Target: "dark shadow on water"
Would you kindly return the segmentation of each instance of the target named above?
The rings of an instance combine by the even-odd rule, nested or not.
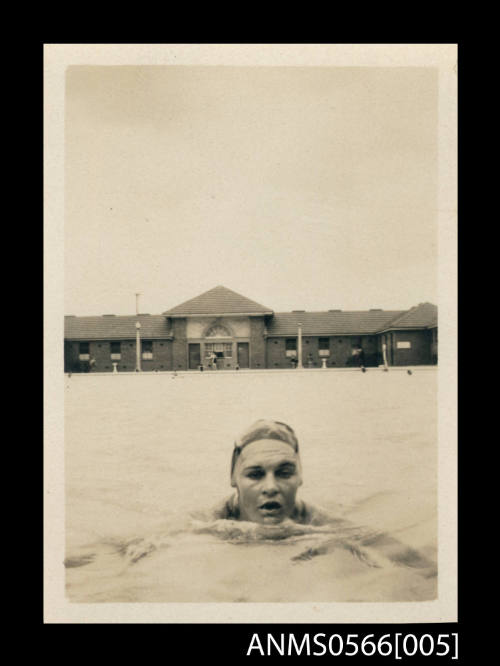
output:
[[[65,568],[74,568],[84,566],[91,563],[95,559],[96,555],[94,554],[87,554],[85,555],[67,558],[64,560],[64,564]]]

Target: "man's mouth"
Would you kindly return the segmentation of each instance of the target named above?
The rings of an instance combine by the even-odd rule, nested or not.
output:
[[[281,510],[282,506],[279,502],[275,501],[267,501],[260,506],[259,509],[268,512],[276,513]]]

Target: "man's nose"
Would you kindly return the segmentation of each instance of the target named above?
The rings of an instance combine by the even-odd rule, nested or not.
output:
[[[262,490],[265,494],[269,495],[273,495],[278,492],[278,488],[274,474],[268,473],[265,477],[263,481],[263,485]]]

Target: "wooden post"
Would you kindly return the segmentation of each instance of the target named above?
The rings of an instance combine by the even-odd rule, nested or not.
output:
[[[139,372],[141,371],[141,351],[140,330],[141,326],[140,322],[137,322],[136,325],[136,371]]]
[[[302,324],[298,322],[298,338],[297,343],[298,351],[297,349],[298,355],[298,368],[303,368],[302,355],[302,327],[301,329]]]

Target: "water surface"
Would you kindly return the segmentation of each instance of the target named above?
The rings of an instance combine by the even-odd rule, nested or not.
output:
[[[331,529],[290,529],[277,536],[226,521],[207,527],[190,521],[189,512],[211,506],[230,493],[229,468],[233,440],[240,431],[259,417],[287,421],[296,431],[300,444],[304,481],[299,496],[347,519],[361,530],[382,531],[433,563],[436,557],[437,374],[435,370],[414,368],[412,376],[401,370],[287,372],[113,375],[75,375],[66,378],[66,455],[67,595],[71,601],[98,602],[157,602],[403,601],[435,599],[437,578],[431,570],[414,566],[411,558],[396,564],[369,548],[360,553]]]

